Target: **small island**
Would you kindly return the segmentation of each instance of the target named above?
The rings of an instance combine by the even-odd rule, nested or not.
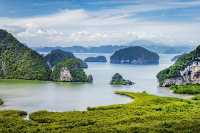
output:
[[[107,60],[105,56],[98,56],[96,57],[88,57],[83,61],[88,62],[107,62]]]
[[[114,53],[110,58],[110,63],[115,64],[128,64],[139,65],[143,65],[158,64],[159,62],[159,55],[156,53],[150,51],[142,47],[138,46],[133,46],[135,47],[130,47],[122,49],[119,50]]]
[[[91,75],[87,76],[83,69],[84,68],[81,68],[79,60],[71,58],[72,59],[67,59],[65,60],[60,62],[56,65],[55,66],[52,71],[51,78],[54,81],[71,82],[92,82],[93,80],[93,79]]]
[[[114,74],[110,83],[112,85],[132,85],[135,83],[129,80],[124,79],[119,73],[115,73],[117,74]]]
[[[54,67],[54,66],[60,62],[65,60],[66,59],[77,59],[75,60],[79,61],[80,67],[83,68],[87,68],[88,66],[85,62],[78,58],[74,56],[74,54],[70,52],[65,51],[58,49],[54,50],[53,49],[50,53],[45,56],[45,59],[50,68]]]

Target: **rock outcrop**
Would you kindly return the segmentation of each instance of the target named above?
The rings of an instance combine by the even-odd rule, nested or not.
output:
[[[200,46],[197,47],[197,48],[189,53],[181,55],[173,65],[161,71],[157,74],[157,77],[159,81],[160,86],[164,86],[162,87],[174,85],[191,84],[200,84]]]
[[[184,84],[184,81],[182,77],[175,77],[173,78],[167,79],[164,81],[162,86],[165,87],[170,87],[172,85],[180,85]]]
[[[79,62],[80,63],[77,59],[65,59],[65,60],[59,63],[54,66],[52,71],[51,78],[54,81],[58,81],[75,82],[92,82],[92,76],[90,76],[88,77],[84,71],[82,67],[81,69]]]
[[[60,73],[60,79],[58,80],[63,81],[68,81],[68,82],[72,81],[72,77],[70,71],[67,67],[62,67]]]
[[[114,74],[110,83],[112,85],[132,85],[135,83],[129,80],[124,79],[119,73],[115,73],[117,74]]]

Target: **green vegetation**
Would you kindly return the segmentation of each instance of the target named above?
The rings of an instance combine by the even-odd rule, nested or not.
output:
[[[88,82],[88,78],[86,74],[82,68],[81,69],[81,64],[79,60],[75,58],[73,59],[72,57],[71,59],[67,59],[57,64],[54,68],[52,72],[51,79],[52,77],[52,80],[56,81],[60,81],[60,73],[61,69],[65,67],[69,69],[70,72],[72,77],[72,81],[75,82]]]
[[[2,99],[0,99],[0,105],[2,105],[4,103]]]
[[[50,71],[45,61],[42,56],[37,53],[21,43],[9,33],[8,32],[4,30],[0,30],[0,78],[5,79],[19,79],[38,80],[47,80],[49,79]]]
[[[159,55],[156,53],[150,51],[144,48],[139,46],[134,46],[136,47],[130,47],[122,49],[121,49],[117,51],[110,57],[110,61],[111,63],[122,64],[138,64],[136,65],[141,64],[139,65],[144,64],[158,64],[159,62]]]
[[[165,82],[163,81],[170,78],[172,78],[180,76],[180,70],[182,70],[186,67],[187,63],[194,59],[194,58],[199,57],[200,57],[200,47],[199,45],[196,49],[189,53],[183,55],[179,58],[177,60],[173,65],[168,68],[161,71],[157,74],[157,77],[159,81],[160,86],[163,86],[161,85]]]
[[[194,96],[193,95],[192,100],[200,100],[200,94],[198,94]]]
[[[119,73],[115,73],[117,74],[114,74],[110,83],[112,85],[131,85],[134,83],[129,80],[125,80]]]
[[[61,61],[65,60],[67,57],[67,59],[70,58],[75,58],[75,57],[71,52],[67,52],[57,49],[50,52],[50,53],[45,56],[45,60],[52,66],[53,66],[60,62]]]
[[[75,59],[80,62],[80,67],[82,68],[86,68],[88,67],[86,63],[80,59],[76,58],[71,52],[62,51],[62,50],[57,49],[50,52],[50,53],[45,56],[46,63],[47,62],[50,66],[51,67],[52,67],[59,63],[60,62],[61,62],[67,59]]]
[[[144,93],[116,92],[119,94],[127,96],[134,98],[133,102],[127,104],[123,104],[91,108],[87,111],[58,112],[53,112],[41,111],[30,114],[30,120],[24,120],[23,118],[26,113],[22,111],[0,111],[0,132],[5,133],[17,133],[15,132],[24,133],[29,133],[38,132],[36,133],[53,132],[55,133],[60,132],[69,132],[73,133],[84,132],[124,132],[135,132],[144,133],[148,132],[155,133],[165,132],[170,133],[181,133],[185,132],[186,133],[190,132],[194,133],[198,133],[200,129],[200,100],[185,100],[176,98],[162,97],[150,95],[146,93]]]
[[[174,85],[170,87],[171,91],[172,89],[174,93],[183,94],[200,94],[200,85],[198,84],[189,84],[185,85]]]

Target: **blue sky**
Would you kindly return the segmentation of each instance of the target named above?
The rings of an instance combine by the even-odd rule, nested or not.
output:
[[[122,45],[137,40],[145,40],[163,43],[169,45],[182,45],[180,44],[197,45],[200,43],[200,29],[199,31],[200,23],[200,0],[122,0],[0,0],[0,28],[6,29],[11,32],[21,41],[31,46],[63,46],[80,45],[89,46],[111,44],[120,44]]]

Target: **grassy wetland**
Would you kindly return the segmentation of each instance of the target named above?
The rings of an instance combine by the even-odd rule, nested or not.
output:
[[[133,98],[132,102],[125,104],[120,104],[107,106],[103,106],[92,108],[88,108],[88,111],[55,112],[40,111],[29,114],[29,120],[23,119],[27,114],[23,111],[10,110],[8,111],[5,110],[0,112],[0,132],[5,133],[12,133],[20,132],[18,133],[29,132],[31,133],[36,132],[101,132],[165,132],[198,132],[200,128],[200,102],[198,98],[189,100],[185,100],[176,98],[168,97],[161,97],[148,94],[144,92],[142,93],[137,93],[121,91],[118,91],[117,94],[127,96]]]

